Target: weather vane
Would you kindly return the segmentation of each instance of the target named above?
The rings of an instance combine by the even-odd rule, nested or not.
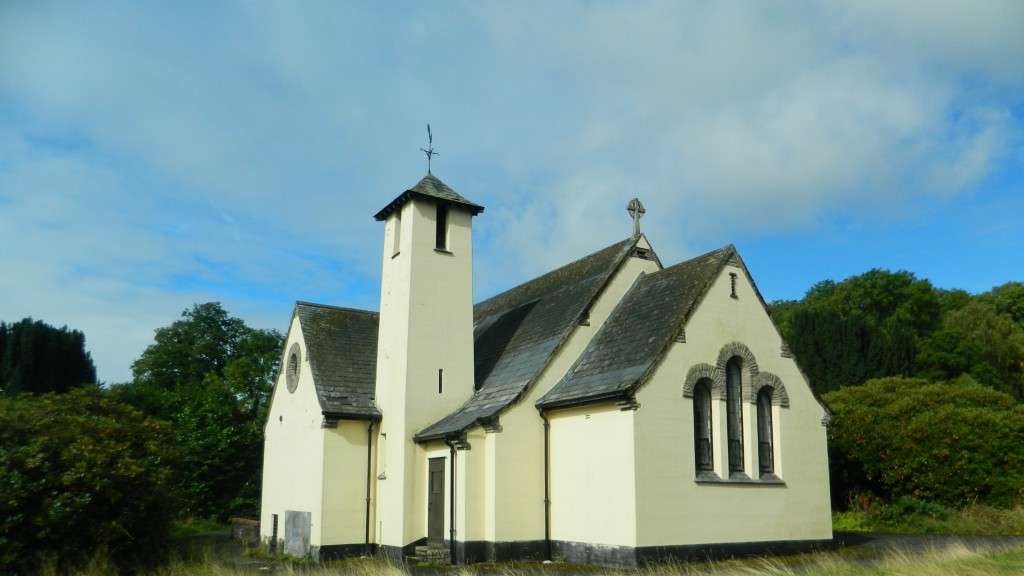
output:
[[[431,165],[432,157],[440,154],[434,150],[432,144],[432,135],[431,130],[429,122],[427,125],[428,139],[428,148],[420,148],[425,154],[428,160],[428,174],[431,174]]]
[[[633,237],[637,239],[640,235],[640,218],[645,214],[646,210],[638,198],[634,198],[627,204],[627,210],[631,217],[634,225]]]

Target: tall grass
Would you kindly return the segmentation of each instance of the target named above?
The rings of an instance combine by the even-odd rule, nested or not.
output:
[[[858,558],[840,553],[818,553],[799,556],[728,561],[714,563],[664,564],[635,569],[602,569],[555,563],[548,564],[475,565],[434,570],[429,573],[457,576],[566,576],[572,573],[607,574],[614,576],[796,576],[996,576],[1024,574],[1024,544],[1001,547],[978,547],[955,543],[918,552],[893,550],[876,558]],[[249,565],[228,564],[211,560],[178,561],[145,574],[145,576],[253,576],[260,574],[307,576],[408,576],[414,572],[402,566],[378,559],[355,559],[321,564],[280,562],[271,564]],[[110,576],[117,573],[110,564],[100,558],[82,570],[70,573],[76,576]],[[59,576],[54,572],[44,572],[42,576]]]

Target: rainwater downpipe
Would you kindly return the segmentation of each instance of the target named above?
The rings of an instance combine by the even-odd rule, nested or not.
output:
[[[450,525],[449,551],[451,564],[457,564],[455,539],[456,535],[456,519],[455,515],[456,509],[455,499],[456,495],[456,449],[454,441],[447,440],[450,450]]]
[[[544,423],[544,520],[545,542],[545,557],[547,561],[552,561],[552,547],[550,531],[551,511],[549,469],[549,450],[550,424],[547,416],[543,410],[540,410],[540,415]]]
[[[366,487],[365,500],[365,555],[371,556],[370,529],[371,486],[371,481],[372,475],[371,471],[372,457],[372,435],[374,423],[371,419],[368,424],[367,433]]]

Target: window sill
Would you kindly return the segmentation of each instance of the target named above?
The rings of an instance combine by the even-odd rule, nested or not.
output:
[[[446,249],[439,248],[435,248],[434,251],[441,254],[452,255],[454,254],[450,251]]]
[[[786,486],[785,482],[773,474],[763,476],[757,479],[750,478],[745,475],[734,475],[726,479],[721,478],[716,474],[712,472],[700,472],[695,479],[695,483],[699,484],[716,485],[742,485],[765,486]]]

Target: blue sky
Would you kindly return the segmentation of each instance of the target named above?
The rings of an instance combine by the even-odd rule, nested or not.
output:
[[[624,204],[638,195],[649,210],[642,224],[665,263],[674,262],[730,242],[738,245],[767,299],[797,298],[817,280],[850,276],[874,267],[911,270],[941,286],[980,291],[1009,280],[1021,280],[1024,243],[1024,2],[863,2],[542,2],[278,3],[3,2],[0,6],[0,278],[0,319],[35,318],[84,330],[102,380],[123,381],[156,328],[168,324],[194,302],[217,300],[254,326],[284,329],[296,298],[376,309],[382,229],[371,215],[424,174],[425,123],[434,127],[437,176],[487,209],[475,222],[475,291],[480,299],[624,237],[631,231]]]

